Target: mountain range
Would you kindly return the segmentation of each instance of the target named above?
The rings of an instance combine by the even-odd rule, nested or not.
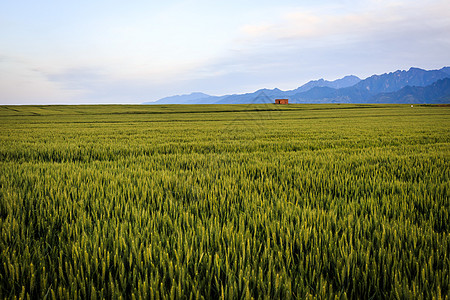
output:
[[[194,93],[187,95],[180,95],[163,98],[154,102],[147,102],[143,104],[235,104],[258,103],[273,103],[275,98],[288,98],[290,103],[450,103],[450,66],[437,70],[425,70],[417,68],[411,68],[406,71],[399,70],[394,72],[371,76],[363,80],[353,75],[346,76],[340,79],[329,81],[322,79],[311,81],[295,89],[284,91],[277,88],[273,89],[261,89],[252,93],[217,96],[212,96],[202,93]]]

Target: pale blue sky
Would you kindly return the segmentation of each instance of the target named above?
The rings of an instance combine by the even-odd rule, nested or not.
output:
[[[323,78],[331,80],[351,74],[364,78],[371,75],[414,67],[434,69],[450,65],[450,0],[419,0],[305,1],[232,0],[226,1],[188,0],[156,1],[98,1],[0,0],[0,104],[139,103],[158,99],[162,97],[199,91],[214,95],[249,92],[262,88],[293,89],[313,79]]]

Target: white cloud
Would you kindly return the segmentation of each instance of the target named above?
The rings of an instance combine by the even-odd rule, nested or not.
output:
[[[411,1],[394,2],[384,1],[365,1],[367,6],[351,10],[331,11],[322,7],[314,9],[309,9],[298,8],[277,17],[275,23],[249,24],[240,27],[243,34],[242,40],[250,42],[256,40],[273,42],[277,40],[320,39],[336,36],[350,36],[354,35],[363,36],[367,39],[371,39],[374,34],[388,35],[400,31],[409,31],[413,33],[417,30],[422,31],[424,26],[429,30],[440,31],[441,35],[450,38],[447,33],[450,28],[450,1],[440,1],[423,2]]]
[[[56,83],[51,81],[37,68],[28,62],[17,58],[3,56],[0,60],[0,103],[5,104],[25,104],[48,103],[70,103],[71,100],[83,92],[75,89],[67,89]]]

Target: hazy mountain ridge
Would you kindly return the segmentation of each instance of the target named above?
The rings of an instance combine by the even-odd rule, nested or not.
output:
[[[440,70],[431,70],[429,71],[416,68],[411,68],[407,71],[397,71],[380,75],[373,75],[359,82],[353,86],[339,89],[321,88],[323,87],[314,88],[306,92],[293,95],[291,102],[296,103],[371,103],[374,96],[383,93],[388,93],[397,91],[407,86],[412,86],[423,87],[432,84],[438,80],[450,77],[450,74]],[[398,103],[391,98],[392,103]]]
[[[198,101],[207,98],[211,97],[211,96],[204,93],[198,92],[193,92],[193,93],[186,95],[178,95],[166,97],[163,98],[158,100],[158,104],[184,104],[191,101]],[[143,104],[151,104],[155,102],[153,102],[147,102]]]
[[[443,67],[443,68],[439,70],[443,72],[444,72],[450,75],[450,67]]]
[[[356,84],[354,87],[358,89],[365,89],[371,94],[384,93],[397,91],[406,86],[426,86],[431,84],[440,79],[447,78],[449,74],[440,70],[431,70],[429,71],[413,67],[406,71],[401,71],[399,70],[392,73],[378,75],[374,75]]]
[[[291,91],[287,91],[288,93],[292,92],[292,94],[295,94],[301,92],[305,92],[313,88],[318,87],[327,87],[337,89],[353,86],[354,85],[361,81],[361,79],[356,76],[352,75],[349,75],[339,79],[333,81],[329,81],[322,79],[310,81],[307,83],[296,89]]]
[[[378,94],[378,95],[373,97],[370,102],[375,103],[391,103],[395,101],[395,103],[412,103],[410,104],[419,103],[450,103],[450,78],[445,78],[435,82],[432,84],[425,87],[411,86],[407,86],[395,92]]]
[[[371,76],[363,80],[353,75],[346,76],[340,79],[329,81],[322,79],[311,81],[293,90],[283,91],[277,88],[271,89],[261,89],[251,93],[216,96],[212,96],[202,93],[194,93],[186,95],[167,97],[154,102],[148,102],[143,104],[236,104],[259,103],[273,103],[275,98],[289,98],[290,103],[410,103],[406,100],[410,98],[411,103],[434,103],[450,102],[450,95],[445,87],[446,81],[438,85],[431,87],[435,82],[450,77],[450,67],[445,67],[439,70],[425,70],[413,67],[408,70],[398,70],[394,72]],[[428,86],[431,88],[425,90],[419,88]],[[425,98],[430,96],[434,99]]]

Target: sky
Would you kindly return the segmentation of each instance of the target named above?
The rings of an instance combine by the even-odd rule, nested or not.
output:
[[[322,78],[332,80],[348,75],[355,75],[363,79],[374,74],[380,74],[417,67],[425,69],[439,69],[450,64],[450,1],[446,0],[296,0],[232,0],[224,1],[190,0],[145,1],[91,0],[63,1],[51,0],[0,0],[0,104],[131,104],[157,100],[162,97],[199,92],[216,95],[252,92],[261,88],[294,89],[311,80]]]

